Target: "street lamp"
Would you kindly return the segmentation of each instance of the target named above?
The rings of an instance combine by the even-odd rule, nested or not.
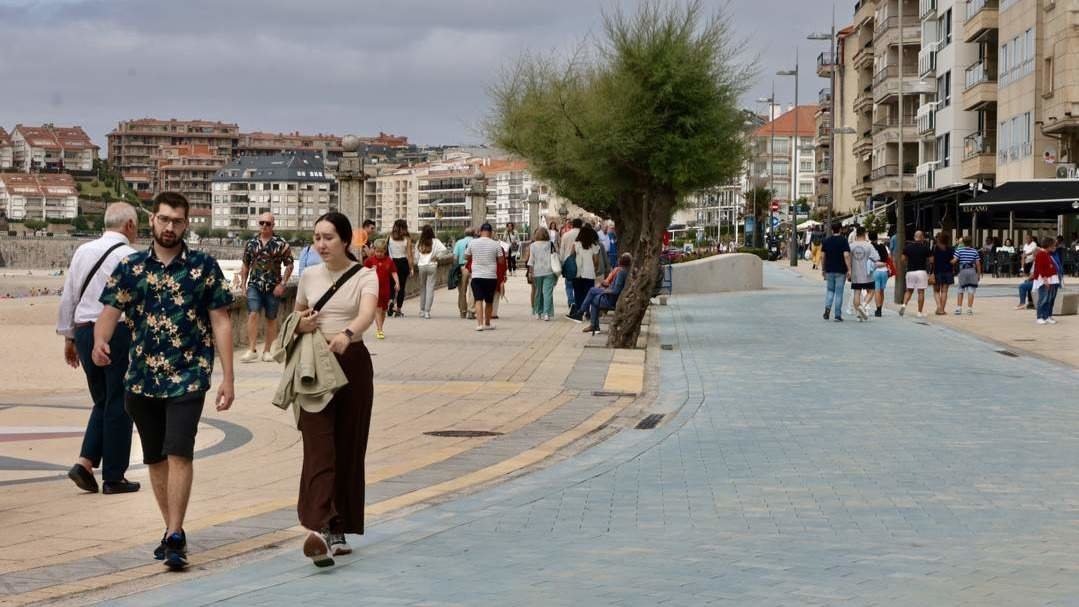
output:
[[[769,194],[773,198],[775,193],[774,186],[774,168],[773,164],[775,151],[775,115],[774,111],[775,103],[775,97],[774,80],[772,83],[771,96],[764,98],[758,98],[757,101],[761,103],[768,103],[768,120],[771,125],[771,132],[768,153],[768,172]],[[758,228],[756,224],[757,219],[756,210],[756,195],[754,192],[754,207],[753,211],[754,215],[754,246],[758,246],[756,236]],[[764,233],[764,226],[760,226],[762,237]],[[771,213],[769,213],[769,220],[771,217]]]
[[[829,183],[829,190],[827,210],[827,224],[830,228],[835,196],[835,189],[834,168],[836,156],[836,147],[835,136],[838,130],[835,126],[839,119],[835,101],[837,97],[836,84],[836,71],[838,67],[838,59],[839,55],[836,37],[835,18],[835,6],[833,2],[831,32],[827,34],[823,33],[812,33],[807,36],[807,40],[820,41],[829,41],[829,48],[831,67],[829,71],[830,106],[829,111],[831,116],[832,128],[829,138],[830,142]],[[853,133],[853,129],[848,129]]]
[[[780,70],[776,72],[776,76],[790,76],[794,78],[795,84],[794,113],[794,124],[792,140],[794,145],[793,158],[791,165],[791,179],[789,193],[789,201],[788,212],[790,224],[790,233],[788,247],[791,267],[796,267],[798,255],[797,242],[795,227],[796,216],[794,207],[797,191],[797,178],[798,156],[800,144],[800,136],[798,128],[798,89],[799,73],[798,50],[796,46],[796,58],[794,70]]]

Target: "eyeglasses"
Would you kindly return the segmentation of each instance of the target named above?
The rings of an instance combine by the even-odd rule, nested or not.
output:
[[[158,215],[154,217],[158,223],[164,227],[172,226],[175,227],[183,227],[186,223],[186,219],[182,218],[169,218]]]
[[[259,221],[258,224],[263,227],[268,227],[266,226],[272,227],[274,222],[270,221]]]

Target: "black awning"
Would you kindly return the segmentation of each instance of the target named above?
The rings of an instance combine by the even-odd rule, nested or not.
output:
[[[1013,181],[1003,184],[987,193],[978,195],[971,200],[961,203],[961,207],[968,211],[983,212],[1021,212],[1025,215],[1046,217],[1046,218],[1075,213],[1079,213],[1079,180],[1056,179]]]

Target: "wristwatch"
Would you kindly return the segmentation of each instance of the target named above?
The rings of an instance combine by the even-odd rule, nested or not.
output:
[[[354,332],[350,329],[346,327],[342,332],[343,333],[350,339],[354,336]]]

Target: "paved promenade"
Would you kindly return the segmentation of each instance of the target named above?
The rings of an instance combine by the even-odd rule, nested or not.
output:
[[[669,307],[657,308],[661,350],[658,398],[647,412],[664,415],[655,429],[628,429],[571,459],[462,498],[377,521],[354,554],[328,570],[316,570],[300,556],[296,541],[261,554],[269,557],[196,580],[183,581],[112,603],[124,605],[271,605],[360,603],[366,605],[1046,605],[1079,605],[1079,475],[1079,412],[1075,405],[1079,377],[1073,369],[1025,356],[1003,356],[993,345],[938,325],[890,316],[866,324],[821,322],[819,288],[794,272],[768,266],[766,292],[674,298]]]

